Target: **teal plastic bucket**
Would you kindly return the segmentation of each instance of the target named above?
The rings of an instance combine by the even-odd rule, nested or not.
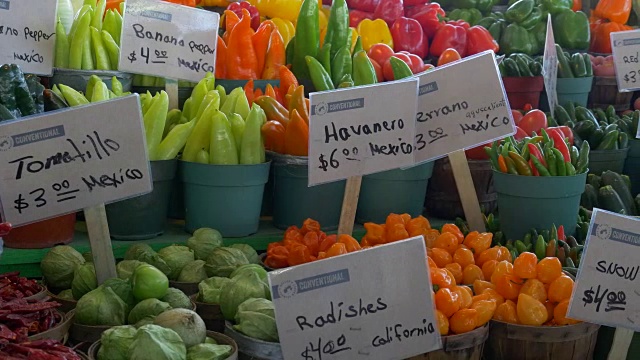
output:
[[[369,222],[384,223],[389,213],[407,213],[414,217],[423,213],[424,201],[429,180],[433,172],[434,162],[429,162],[403,170],[396,169],[374,174],[363,176],[356,216],[356,222],[361,223]]]
[[[54,68],[53,74],[50,80],[50,86],[61,84],[67,85],[77,91],[85,92],[87,83],[92,75],[98,76],[111,91],[112,85],[112,77],[115,76],[121,83],[123,88],[123,92],[131,91],[133,74],[116,71],[90,70],[78,70]]]
[[[558,105],[564,106],[569,102],[573,102],[577,106],[587,107],[589,95],[591,91],[593,81],[593,77],[586,77],[582,78],[557,78],[556,90]],[[548,100],[546,91],[542,93],[540,101],[540,109],[544,111],[549,111]]]
[[[140,240],[153,238],[163,233],[166,225],[171,189],[176,172],[177,160],[151,161],[150,165],[153,184],[153,189],[151,193],[109,204],[105,206],[111,237],[118,240]]]
[[[182,161],[178,161],[176,175],[172,182],[170,198],[168,216],[170,219],[184,220],[185,207],[184,202],[184,188],[182,182]]]
[[[589,152],[589,172],[593,174],[600,175],[603,171],[609,170],[618,173],[623,173],[625,162],[628,156],[629,148],[624,149],[608,150],[593,150]]]
[[[206,227],[217,229],[225,237],[242,237],[250,235],[258,231],[264,188],[269,176],[270,162],[254,165],[214,165],[189,162],[182,162],[182,179],[184,187],[185,211],[185,228],[188,232],[192,233],[199,228]]]
[[[549,229],[554,224],[558,226],[563,225],[567,235],[574,235],[580,200],[586,181],[587,173],[571,176],[553,176],[545,177],[512,175],[494,171],[494,184],[498,197],[498,210],[502,230],[508,239],[520,239],[524,234],[532,229]]]
[[[276,154],[271,154],[273,165],[273,223],[277,228],[285,229],[292,225],[301,226],[303,221],[308,218],[312,218],[320,223],[323,230],[330,231],[338,228],[346,181],[339,181],[308,187],[308,158]]]
[[[631,181],[632,187],[632,195],[640,194],[640,140],[632,139],[630,142],[630,146],[625,163],[623,173],[629,176]]]

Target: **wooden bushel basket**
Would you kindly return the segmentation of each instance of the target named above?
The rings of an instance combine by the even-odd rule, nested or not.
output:
[[[489,331],[489,324],[483,326],[463,334],[456,335],[442,336],[442,342],[443,348],[439,350],[412,357],[408,360],[481,360],[483,352],[484,345],[488,337]]]

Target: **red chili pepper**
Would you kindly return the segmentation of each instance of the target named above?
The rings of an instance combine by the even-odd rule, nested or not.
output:
[[[528,163],[531,169],[534,176],[540,176],[540,175],[537,169],[533,163],[532,160],[529,160]]]
[[[472,26],[467,31],[467,56],[477,54],[487,50],[491,50],[495,53],[497,53],[499,49],[499,45],[488,30],[481,26]]]
[[[444,19],[446,15],[445,11],[441,7],[438,3],[430,3],[423,5],[414,7],[410,12],[406,12],[406,16],[417,20],[421,25],[424,33],[429,40],[433,39],[438,29],[445,23]]]
[[[453,48],[463,57],[466,55],[467,35],[465,28],[459,25],[445,24],[438,29],[432,42],[430,48],[430,54],[435,57],[439,57],[446,49]]]
[[[545,158],[540,150],[535,144],[529,143],[527,145],[529,149],[530,155],[535,156],[545,167],[547,166]],[[535,169],[535,166],[532,168]]]
[[[566,239],[565,230],[564,232],[564,227],[565,226],[561,225],[557,228],[557,235],[559,240],[561,240],[565,241]]]
[[[422,27],[417,20],[405,17],[401,17],[393,23],[390,29],[391,34],[393,38],[394,49],[396,52],[407,51],[418,56],[422,59],[427,57],[429,48],[428,39],[424,34]]]
[[[571,161],[570,154],[569,150],[563,136],[562,136],[555,131],[553,131],[549,133],[549,135],[554,141],[554,147],[559,150],[562,154],[564,158],[564,162],[569,162]]]

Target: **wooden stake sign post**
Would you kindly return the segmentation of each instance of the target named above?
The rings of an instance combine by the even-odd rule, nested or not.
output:
[[[478,231],[485,231],[484,221],[466,157],[463,149],[468,149],[500,139],[515,133],[515,128],[493,52],[485,52],[417,75],[420,81],[418,99],[415,151],[415,162],[419,163],[436,159],[448,155],[465,215],[471,229]]]
[[[640,220],[616,214],[598,209],[594,209],[588,234],[580,264],[568,311],[568,317],[593,323],[616,327],[615,335],[608,358],[610,360],[623,360],[627,358],[627,353],[635,330],[640,332],[640,291],[638,286],[640,267],[637,260],[640,256]]]
[[[162,77],[166,78],[165,87],[170,100],[170,109],[178,108],[178,84],[176,79],[198,82],[209,72],[215,72],[216,49],[220,15],[214,12],[153,0],[127,0],[123,20],[122,46],[120,52],[119,71]]]
[[[109,278],[116,276],[115,265],[104,204],[148,193],[152,190],[152,185],[138,95],[132,95],[126,97],[51,113],[0,123],[0,199],[3,218],[15,226],[23,225],[84,209],[99,284]]]

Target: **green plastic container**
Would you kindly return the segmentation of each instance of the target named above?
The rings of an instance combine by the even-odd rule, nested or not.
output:
[[[182,181],[182,161],[178,161],[176,175],[172,182],[171,189],[168,217],[172,219],[183,220],[185,215],[184,194],[184,189]]]
[[[123,92],[131,91],[133,75],[132,74],[115,71],[91,70],[78,70],[54,68],[53,74],[50,80],[49,85],[52,87],[57,84],[63,84],[68,86],[77,91],[81,91],[84,93],[86,90],[86,85],[92,75],[98,76],[107,86],[111,91],[111,80],[114,75],[122,84]]]
[[[184,186],[185,212],[185,228],[188,232],[192,233],[199,228],[206,227],[217,229],[225,237],[243,237],[256,233],[258,229],[265,185],[268,179],[271,162],[254,165],[213,165],[188,162],[182,162],[182,179]]]
[[[105,205],[111,238],[121,240],[140,240],[153,238],[163,233],[166,225],[171,189],[176,174],[177,160],[150,161],[150,165],[153,184],[153,191],[148,194]]]
[[[179,109],[182,109],[185,101],[190,97],[194,87],[178,87],[178,101]],[[153,87],[137,86],[133,86],[130,91],[140,94],[146,93],[148,91],[153,95],[167,89],[164,87]]]
[[[593,174],[600,175],[603,171],[609,170],[618,173],[623,173],[625,162],[628,156],[629,148],[624,149],[610,150],[593,150],[589,152],[589,172]]]
[[[625,163],[623,173],[629,176],[631,180],[632,188],[632,195],[640,194],[640,140],[634,139],[630,139],[630,146]]]
[[[224,88],[227,94],[228,94],[234,89],[238,87],[244,87],[248,81],[246,80],[236,80],[220,79],[216,79],[215,84],[220,85]],[[254,80],[254,89],[260,89],[264,91],[267,85],[270,84],[274,87],[281,85],[279,80]]]
[[[572,102],[577,106],[587,107],[589,95],[591,91],[593,81],[593,77],[586,77],[582,78],[557,78],[556,90],[558,105],[565,106],[568,102]],[[542,93],[540,101],[540,109],[544,111],[549,111],[548,100],[546,91]]]
[[[558,226],[563,225],[567,235],[573,235],[576,227],[576,221],[580,200],[586,181],[587,173],[571,176],[555,176],[543,177],[512,175],[494,171],[494,184],[498,197],[498,210],[502,230],[507,239],[518,239],[531,229],[549,229],[554,224]]]
[[[403,170],[396,169],[363,176],[356,216],[356,222],[361,223],[369,222],[384,223],[389,213],[409,213],[413,218],[423,213],[424,204],[428,183],[433,171],[434,162],[429,162]]]
[[[285,229],[293,225],[300,226],[305,219],[311,218],[319,222],[324,230],[334,230],[338,228],[346,181],[340,181],[308,187],[308,158],[271,153],[273,165],[273,223],[277,228]]]

